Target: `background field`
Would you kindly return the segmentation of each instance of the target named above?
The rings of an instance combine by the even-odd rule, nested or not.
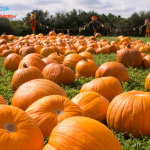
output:
[[[134,68],[130,67],[128,68],[127,68],[129,75],[129,79],[130,77],[129,83],[123,83],[123,92],[125,92],[133,90],[138,90],[145,91],[144,86],[145,81],[146,77],[150,72],[150,69],[145,69],[141,67],[139,68]],[[11,99],[13,95],[13,93],[11,89],[11,80],[14,72],[6,71],[3,65],[5,58],[1,57],[0,58],[0,71],[2,75],[2,77],[0,77],[0,95],[2,95],[8,103],[9,104],[11,104]],[[128,139],[124,139],[124,136],[123,138],[122,133],[116,134],[118,133],[115,133],[122,146],[123,149],[129,150],[139,150],[150,149],[150,142],[149,138],[150,136],[144,136],[137,139],[138,138],[132,138],[132,136]],[[84,83],[86,83],[90,81],[95,78],[76,78],[74,83],[75,84],[63,86],[65,85],[59,85],[63,88],[67,95],[69,99],[73,98],[75,95],[79,93],[80,89]],[[116,60],[116,53],[113,53],[109,54],[96,54],[92,56],[94,56],[94,60],[98,66],[99,66],[105,62],[113,61],[114,63]],[[106,38],[107,40],[112,41],[114,40],[117,41],[117,38],[113,37],[103,37],[101,38]],[[140,37],[141,41],[142,39],[145,44],[148,41],[150,41],[150,39],[148,38],[143,37],[143,38]],[[134,41],[140,38],[136,37],[131,37],[133,40]],[[99,40],[100,40],[100,38],[96,39]],[[46,139],[45,142],[47,141]]]

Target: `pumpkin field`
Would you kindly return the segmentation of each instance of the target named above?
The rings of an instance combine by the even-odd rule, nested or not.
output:
[[[126,37],[122,35],[118,37],[104,37],[97,33],[95,36],[86,37],[84,36],[72,36],[61,33],[57,34],[52,30],[47,36],[42,35],[44,34],[20,36],[16,37],[11,35],[2,34],[0,38],[0,150],[85,150],[149,150],[150,148],[150,63],[150,39],[145,37]]]

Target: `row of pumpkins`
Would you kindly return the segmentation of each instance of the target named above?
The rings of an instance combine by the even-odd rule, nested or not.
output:
[[[91,49],[98,50],[95,46],[100,44],[92,37],[86,40],[84,37],[72,37],[60,34],[56,36],[54,32],[50,32],[46,38],[41,34],[36,36],[32,35],[24,37],[20,37],[14,40],[12,46],[5,42],[1,44],[0,51],[3,55],[5,50],[3,47],[13,50],[13,53],[7,53],[4,63],[5,69],[13,71],[15,70],[11,83],[12,90],[15,92],[12,98],[12,102],[9,107],[1,95],[0,98],[0,117],[2,121],[0,123],[0,150],[27,150],[90,150],[113,150],[120,150],[122,149],[116,137],[104,124],[107,124],[110,129],[119,132],[124,132],[124,136],[128,137],[131,132],[133,136],[138,137],[142,134],[146,135],[150,135],[150,123],[147,118],[150,114],[150,93],[141,91],[132,91],[123,93],[121,82],[129,82],[129,76],[126,67],[129,66],[138,67],[142,65],[142,61],[149,55],[143,57],[140,51],[134,48],[131,48],[131,41],[123,41],[128,43],[125,45],[130,44],[122,49],[114,50],[110,51],[121,55],[118,60],[124,60],[121,62],[107,62],[103,64],[98,68],[93,59],[92,52],[85,49],[79,52],[78,49],[81,45]],[[93,76],[96,78],[82,86],[79,93],[69,101],[65,92],[58,84],[60,83],[65,84],[74,82],[75,76],[72,69],[75,69],[76,75],[78,77],[83,76],[88,77]],[[67,50],[67,48],[62,52],[65,46],[60,46],[59,44],[65,43],[68,42],[70,47],[70,51],[75,48],[76,53],[68,53],[67,56],[64,55]],[[117,47],[117,44],[109,43],[107,41],[107,46],[103,44],[99,47],[111,50],[111,45]],[[145,87],[149,92],[150,80],[149,82],[150,75],[148,75],[145,82]],[[44,138],[50,137],[48,143],[44,146]],[[56,48],[53,53],[49,53],[52,46]],[[44,48],[50,48],[50,50],[45,50],[44,54],[40,52]],[[121,45],[121,40],[128,37],[123,37],[119,39],[120,47]],[[39,41],[40,45],[38,43],[34,44],[34,43]],[[55,44],[51,42],[55,40]],[[139,43],[139,45],[144,43]]]

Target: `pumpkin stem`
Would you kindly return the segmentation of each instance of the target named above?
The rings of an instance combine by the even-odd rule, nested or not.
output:
[[[16,128],[14,124],[12,123],[6,123],[4,126],[5,131],[11,133],[16,131]]]
[[[9,50],[9,47],[7,45],[7,50]]]
[[[63,114],[63,110],[59,109],[54,109],[55,114],[59,116]]]
[[[27,46],[29,46],[29,43],[27,43]]]
[[[89,61],[84,57],[86,56],[83,56],[83,60],[85,61]]]
[[[23,68],[28,68],[28,67],[25,62],[23,65]]]
[[[127,45],[127,48],[132,48],[131,44],[129,42]]]
[[[59,51],[59,49],[57,49],[57,55],[60,56]]]
[[[101,45],[100,43],[99,48],[102,48],[102,44]]]

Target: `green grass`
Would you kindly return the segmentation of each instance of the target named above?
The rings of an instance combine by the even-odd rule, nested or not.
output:
[[[134,68],[131,67],[127,68],[129,75],[129,79],[130,77],[129,83],[123,83],[123,92],[125,92],[133,90],[138,90],[145,91],[144,87],[146,76],[150,73],[150,69],[145,69],[141,67],[139,68]],[[145,136],[138,138],[134,138],[131,136],[130,138],[126,139],[124,138],[123,133],[114,133],[118,139],[121,144],[122,148],[125,150],[143,150],[150,149],[150,142],[149,138],[150,136]],[[5,58],[0,57],[0,71],[2,75],[0,78],[0,95],[2,95],[8,103],[9,104],[11,104],[11,100],[13,95],[13,93],[11,89],[11,80],[14,72],[6,71],[3,65]],[[70,100],[72,98],[79,93],[82,86],[84,84],[90,81],[95,78],[76,78],[74,84],[63,86],[65,85],[59,85],[63,88],[67,95]],[[94,56],[94,60],[98,66],[99,66],[105,62],[112,61],[116,62],[116,53],[112,53],[110,54],[96,54],[92,56]],[[145,43],[150,40],[150,39],[146,38],[140,38]],[[115,39],[114,39],[107,37],[105,37],[106,39],[110,41],[115,40],[117,41],[116,37]],[[139,39],[139,38],[135,38],[133,37],[134,40]],[[99,37],[98,41],[100,39]],[[46,144],[46,139],[45,142]]]

